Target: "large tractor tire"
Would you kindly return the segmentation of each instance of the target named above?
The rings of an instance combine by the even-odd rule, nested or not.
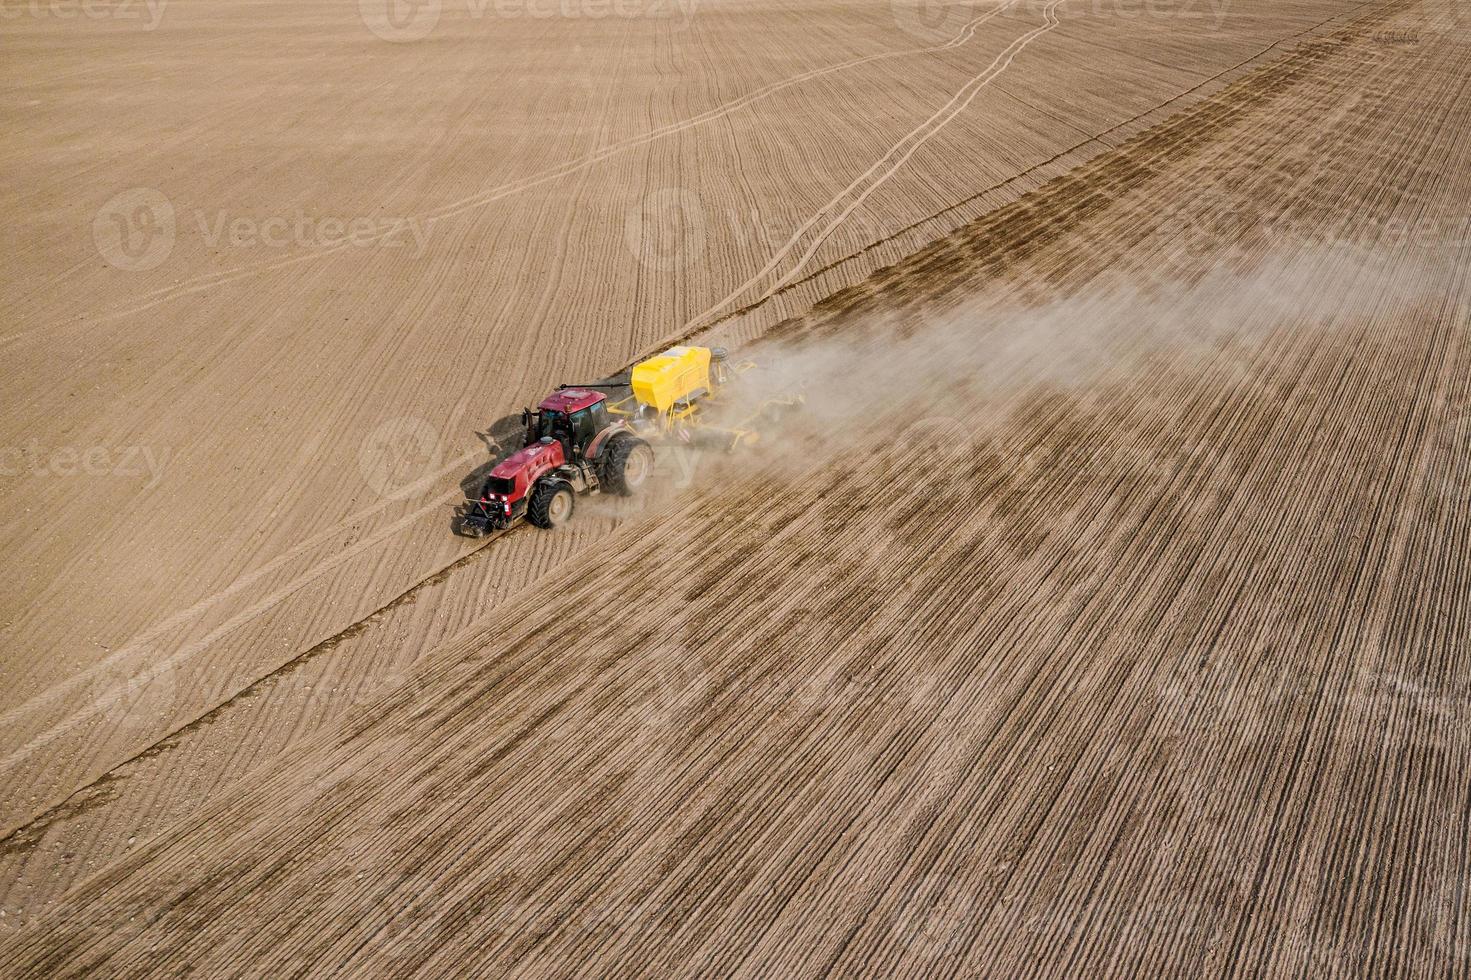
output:
[[[652,447],[642,439],[625,433],[615,436],[603,452],[599,473],[600,482],[606,491],[622,495],[631,495],[639,491],[653,473],[655,459]]]
[[[552,529],[566,523],[572,516],[575,506],[575,494],[570,484],[560,480],[539,481],[532,491],[527,510],[527,519],[539,528]]]

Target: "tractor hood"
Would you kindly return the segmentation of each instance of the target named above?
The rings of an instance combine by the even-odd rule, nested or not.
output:
[[[525,470],[535,470],[534,476],[547,469],[559,466],[565,461],[562,445],[552,439],[532,444],[514,453],[499,463],[491,472],[491,476],[506,479],[514,479]]]

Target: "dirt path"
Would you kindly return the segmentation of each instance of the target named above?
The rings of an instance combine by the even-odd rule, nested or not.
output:
[[[141,975],[186,968],[264,975],[401,970],[444,976],[522,971],[1087,975],[1455,975],[1469,967],[1467,815],[1471,807],[1465,650],[1471,629],[1471,244],[1465,202],[1471,199],[1471,47],[1443,4],[1406,4],[1299,47],[1160,126],[822,304],[759,351],[807,377],[815,406],[779,452],[749,458],[746,473],[703,472],[699,489],[594,527],[549,587],[514,595],[428,656],[400,690],[296,748],[77,887],[0,947],[7,973]]]

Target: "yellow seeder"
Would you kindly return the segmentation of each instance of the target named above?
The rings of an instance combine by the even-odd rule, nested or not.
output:
[[[631,395],[609,405],[609,412],[625,417],[645,438],[677,438],[683,441],[714,439],[730,449],[755,443],[760,437],[754,424],[773,410],[801,404],[801,395],[762,400],[758,405],[741,404],[727,385],[755,366],[751,361],[732,365],[725,349],[694,346],[677,346],[634,365],[630,375]],[[736,421],[724,416],[734,413],[742,415]]]

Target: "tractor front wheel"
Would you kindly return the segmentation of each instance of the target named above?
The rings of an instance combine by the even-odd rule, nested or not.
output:
[[[655,459],[652,448],[646,441],[630,435],[623,434],[615,437],[606,449],[599,477],[604,488],[610,492],[622,495],[631,495],[639,490],[653,472]]]
[[[539,482],[533,489],[527,509],[527,517],[535,526],[546,529],[553,529],[567,522],[574,512],[575,496],[572,487],[567,482],[559,480]]]

